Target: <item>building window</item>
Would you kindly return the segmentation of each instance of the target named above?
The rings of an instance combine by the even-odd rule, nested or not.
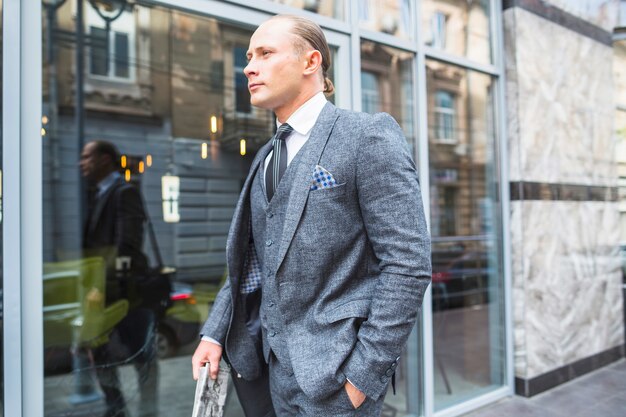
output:
[[[243,70],[247,64],[247,57],[246,55],[247,49],[243,47],[235,47],[233,52],[234,54],[234,67],[233,67],[235,83],[235,107],[237,112],[250,114],[251,112],[250,94],[248,88],[248,82]]]
[[[107,35],[106,25],[104,21],[92,8],[88,6],[86,15],[91,39],[91,45],[89,53],[89,71],[92,76],[101,77],[119,81],[134,81],[134,71],[132,67],[135,52],[133,46],[135,39],[135,25],[133,13],[126,11],[118,18],[112,22]]]
[[[440,12],[435,12],[431,17],[431,29],[432,37],[429,45],[435,48],[441,49],[445,49],[446,45],[446,27],[447,17],[444,13]]]
[[[361,22],[365,22],[369,21],[369,0],[360,0],[358,9],[359,13],[359,19]]]
[[[366,71],[362,71],[361,76],[362,102],[362,111],[369,113],[375,113],[379,111],[379,101],[378,80],[376,74],[371,72]]]
[[[457,141],[455,130],[455,102],[454,95],[448,91],[440,90],[435,93],[435,139],[440,142],[449,143],[456,143]]]

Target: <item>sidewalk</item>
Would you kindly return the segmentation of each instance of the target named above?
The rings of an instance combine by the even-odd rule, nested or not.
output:
[[[533,397],[527,398],[516,396],[485,407],[466,415],[466,417],[499,417],[506,416],[551,417],[626,417],[626,359],[622,360]]]
[[[464,417],[626,417],[626,358],[615,363],[529,399],[517,396],[505,399],[468,414]],[[191,375],[190,353],[185,351],[183,356],[161,360],[159,364],[159,417],[187,417],[191,415],[195,385]],[[68,401],[73,391],[75,380],[72,374],[64,374],[45,378],[45,416],[50,417],[91,417],[104,414],[104,404],[102,400],[81,405],[73,405]],[[136,373],[132,365],[120,367],[120,376],[131,416],[135,417],[139,416],[140,404]],[[230,392],[225,412],[228,417],[244,417],[234,392]],[[390,414],[401,417],[402,413]],[[97,386],[97,380],[92,381]]]

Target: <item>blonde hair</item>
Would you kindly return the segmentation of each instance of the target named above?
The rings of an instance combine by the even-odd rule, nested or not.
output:
[[[327,97],[334,93],[334,85],[327,75],[331,64],[331,55],[330,48],[321,27],[312,21],[305,18],[293,15],[277,15],[271,19],[286,19],[292,23],[291,32],[295,37],[294,47],[298,55],[303,54],[309,48],[319,51],[322,57],[322,78],[324,86],[324,92]]]

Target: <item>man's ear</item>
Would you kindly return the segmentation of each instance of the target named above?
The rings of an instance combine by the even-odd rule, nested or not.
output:
[[[321,53],[317,50],[312,50],[304,54],[306,61],[306,66],[305,64],[304,74],[307,75],[313,74],[317,72],[320,67],[321,69],[322,63],[322,58]]]

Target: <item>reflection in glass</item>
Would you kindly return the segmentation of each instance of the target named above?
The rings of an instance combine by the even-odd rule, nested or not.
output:
[[[431,217],[433,280],[433,313],[435,396],[435,408],[439,410],[492,390],[503,385],[505,358],[501,262],[499,254],[499,203],[497,199],[497,179],[493,109],[493,79],[487,75],[434,61],[427,61]]]
[[[620,253],[622,257],[622,278],[625,285],[626,283],[626,39],[613,41],[613,70],[615,86],[614,90],[616,106],[615,115],[615,129],[616,147],[615,152],[618,170],[618,196],[620,216]],[[623,23],[622,26],[626,27],[626,3],[622,2],[622,9],[620,12],[620,17]],[[623,312],[626,324],[626,307]]]
[[[413,95],[413,72],[414,54],[371,41],[361,41],[361,66],[362,110],[369,113],[386,112],[393,116],[403,129],[410,146],[415,144],[415,136],[413,122],[415,113]]]
[[[411,0],[358,0],[358,8],[360,27],[364,29],[389,34],[400,38],[407,39],[412,37],[411,32],[412,28],[411,24],[412,8],[412,4]]]
[[[490,10],[489,1],[447,0],[422,0],[422,21],[421,28],[425,44],[434,48],[439,49],[451,54],[468,58],[481,63],[492,63],[490,24],[489,16]]]
[[[2,156],[2,127],[3,123],[2,119],[3,111],[2,112],[3,106],[0,102],[0,346],[3,346],[3,338],[4,334],[3,327],[3,300],[4,302],[3,291],[4,284],[3,277],[3,229],[2,225],[3,217],[3,193]],[[3,0],[0,0],[0,79],[3,79],[2,75],[3,75],[2,67],[3,57],[2,41],[3,37]],[[4,368],[3,365],[4,361],[3,348],[0,351],[0,381],[4,381]],[[0,393],[0,417],[4,416],[4,389],[2,389]],[[3,88],[2,81],[0,81],[0,97],[2,96]],[[0,385],[4,387],[4,382]]]
[[[320,15],[342,20],[345,20],[345,7],[346,5],[345,0],[269,0],[271,1],[289,6],[295,8],[311,12],[320,14]]]
[[[410,147],[415,146],[415,138],[413,120],[415,110],[413,98],[414,89],[413,80],[413,72],[414,54],[369,41],[361,41],[361,81],[362,111],[370,113],[386,112],[393,116],[402,128]],[[423,394],[422,383],[421,343],[419,339],[420,331],[419,325],[414,328],[407,345],[401,357],[400,364],[396,372],[396,382],[397,386],[396,395],[389,389],[383,410],[383,415],[408,416],[414,416],[421,415]]]
[[[226,276],[225,246],[229,225],[243,180],[256,151],[271,137],[275,126],[272,113],[251,107],[243,70],[250,32],[215,20],[160,7],[136,5],[123,11],[108,29],[89,1],[83,5],[84,51],[84,82],[81,89],[76,88],[78,20],[72,2],[44,9],[44,90],[42,100],[46,134],[43,138],[44,239],[43,300],[44,319],[45,415],[98,415],[125,410],[127,415],[190,416],[195,384],[190,375],[190,355],[196,347],[199,327],[207,316],[210,305]],[[235,393],[230,396],[227,416],[241,416]],[[84,118],[76,118],[79,100],[83,101]]]

